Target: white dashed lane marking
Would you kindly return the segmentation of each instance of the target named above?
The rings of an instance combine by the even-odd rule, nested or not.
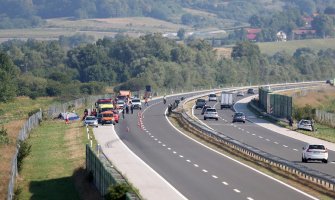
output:
[[[205,173],[209,172],[208,171],[204,169],[202,171]]]
[[[234,189],[234,190],[236,193],[240,193],[240,192],[238,189]]]
[[[194,167],[199,167],[199,165],[195,164],[194,163]]]
[[[171,150],[171,148],[166,148],[169,150]]]
[[[230,185],[226,182],[222,182],[222,184],[227,185],[225,186]]]
[[[185,160],[190,163],[192,161],[189,160]]]
[[[254,136],[257,134],[252,134]]]
[[[274,142],[276,144],[280,144],[278,142]]]
[[[161,145],[164,147],[167,145],[163,144]]]
[[[264,137],[261,136],[257,136],[261,139]]]
[[[179,155],[180,159],[181,158],[185,157],[183,155]]]
[[[266,139],[266,141],[270,141],[270,139]]]
[[[283,145],[283,147],[287,148],[288,146],[287,145]]]
[[[215,179],[219,178],[217,176],[213,175],[211,176]]]
[[[173,154],[176,154],[178,152],[174,151],[173,150]]]
[[[247,197],[247,200],[255,200],[253,198],[249,197]]]
[[[293,149],[294,151],[298,151],[298,149]]]

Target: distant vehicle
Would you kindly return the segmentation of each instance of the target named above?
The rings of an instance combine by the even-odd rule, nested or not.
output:
[[[209,119],[213,119],[218,120],[218,114],[215,108],[207,108],[205,112],[204,113],[204,120]]]
[[[255,94],[255,90],[253,88],[249,88],[247,91],[248,94]]]
[[[244,92],[242,91],[238,91],[237,94],[237,96],[244,96]]]
[[[303,119],[299,121],[297,127],[299,129],[311,131],[313,131],[313,127],[312,122],[311,120],[307,120]]]
[[[104,112],[109,110],[113,110],[114,108],[113,104],[109,103],[110,104],[100,104],[98,109],[99,113]]]
[[[245,123],[246,119],[246,117],[244,113],[240,112],[236,112],[233,116],[233,121],[232,119],[233,124],[235,122],[241,122]]]
[[[111,98],[108,98],[104,99],[98,99],[95,104],[96,108],[99,108],[99,105],[104,104],[112,104],[113,100]]]
[[[98,127],[98,119],[94,116],[87,116],[84,120],[83,125],[84,123],[84,126],[88,125],[89,126],[93,126]]]
[[[327,148],[324,147],[326,146],[319,144],[309,144],[304,147],[303,146],[302,158],[302,162],[307,162],[310,160],[320,160],[325,163],[328,163],[328,152]]]
[[[101,113],[102,115],[101,123],[102,125],[107,124],[111,124],[115,125],[115,122],[114,115],[113,111],[106,111]]]
[[[331,84],[331,81],[330,80],[326,80],[326,84]]]
[[[201,115],[203,115],[205,112],[207,108],[211,108],[211,106],[207,105],[205,105],[202,109]]]
[[[118,100],[116,103],[117,110],[118,109],[123,109],[125,103],[126,102],[122,100]]]
[[[213,93],[211,93],[210,95],[209,93],[208,100],[209,101],[217,101],[217,95]]]
[[[221,97],[221,109],[226,108],[230,108],[234,103],[233,97],[233,93],[229,92],[222,92]]]
[[[206,100],[204,99],[197,99],[196,102],[195,109],[202,108],[204,108],[202,107],[206,105]]]
[[[141,100],[137,98],[135,98],[131,100],[133,109],[140,109],[140,111],[142,107]]]

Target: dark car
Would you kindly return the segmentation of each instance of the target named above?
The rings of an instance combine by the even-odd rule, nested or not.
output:
[[[196,102],[195,109],[201,108],[202,109],[206,104],[206,100],[204,99],[197,99]]]
[[[253,88],[249,88],[251,89],[248,89],[247,93],[250,94],[255,94],[255,90]]]
[[[209,108],[212,106],[206,105],[204,106],[203,106],[201,114],[202,116],[208,107]]]
[[[233,124],[235,122],[241,122],[245,123],[246,119],[246,117],[244,113],[240,112],[236,112],[233,117],[233,122],[232,120]]]

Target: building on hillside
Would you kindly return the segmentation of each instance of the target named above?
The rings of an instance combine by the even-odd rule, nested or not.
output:
[[[310,28],[311,26],[311,24],[314,18],[312,16],[308,16],[306,17],[302,17],[302,18],[304,22],[304,27],[306,28]]]
[[[259,28],[247,28],[243,30],[247,31],[245,32],[247,33],[246,38],[250,41],[257,41],[257,34],[261,32],[263,30]]]
[[[282,42],[286,42],[287,40],[287,36],[285,32],[281,31],[280,31],[276,34],[276,38],[277,40],[275,41]]]
[[[292,40],[298,40],[302,39],[315,38],[316,34],[316,30],[310,29],[296,29],[292,31]]]

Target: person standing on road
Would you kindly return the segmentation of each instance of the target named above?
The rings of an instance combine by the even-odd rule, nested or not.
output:
[[[125,118],[125,109],[123,107],[122,112],[122,116],[124,120]]]
[[[134,110],[132,103],[130,106],[131,112],[131,114],[133,114],[133,110]]]
[[[148,97],[145,97],[145,105],[148,106],[149,106],[148,99]]]

